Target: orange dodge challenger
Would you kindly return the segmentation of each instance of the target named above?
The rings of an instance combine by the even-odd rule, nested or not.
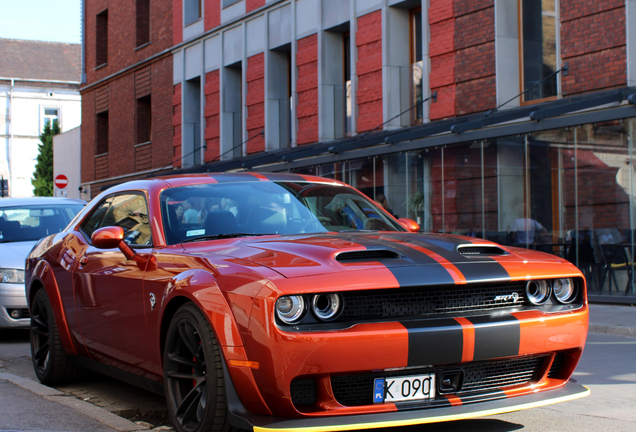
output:
[[[502,246],[476,238],[418,233],[416,222],[394,218],[354,188],[333,180],[292,174],[235,173],[176,176],[135,181],[110,188],[94,199],[63,232],[42,239],[27,258],[26,287],[31,313],[31,346],[34,369],[41,382],[51,385],[78,378],[88,368],[164,394],[173,423],[180,432],[245,429],[259,431],[338,431],[439,422],[507,412],[584,397],[590,390],[570,380],[586,341],[588,318],[585,281],[577,267],[553,255]]]

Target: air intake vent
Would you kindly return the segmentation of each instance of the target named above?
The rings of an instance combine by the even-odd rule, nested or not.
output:
[[[341,262],[364,261],[373,261],[391,259],[396,259],[401,258],[399,254],[393,251],[389,250],[362,250],[364,251],[345,252],[341,253],[336,256],[336,260]]]
[[[501,248],[497,246],[458,246],[457,252],[465,256],[492,255],[507,255],[507,252]]]

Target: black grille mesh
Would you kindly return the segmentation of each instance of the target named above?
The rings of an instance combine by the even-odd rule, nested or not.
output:
[[[337,321],[345,321],[405,317],[424,316],[509,308],[522,306],[525,298],[525,282],[510,282],[501,284],[487,284],[441,287],[422,287],[398,289],[343,292],[344,304],[344,309]],[[494,301],[496,296],[503,296],[507,299]],[[517,301],[513,302],[512,293],[517,293]]]
[[[561,352],[562,353],[557,353],[552,364],[548,373],[548,378],[558,378],[560,374],[561,370],[563,366],[565,354]]]
[[[436,369],[427,368],[356,375],[336,376],[331,378],[332,390],[337,401],[346,406],[373,405],[373,384],[375,378],[416,375],[436,373],[436,382],[439,382],[439,374],[447,370],[452,371],[464,371],[463,385],[457,394],[490,390],[516,385],[525,384],[537,379],[536,375],[544,360],[544,356],[531,357],[500,361],[479,363]]]
[[[400,255],[393,251],[387,250],[362,250],[364,251],[345,252],[341,253],[336,256],[336,260],[340,262],[357,261],[372,261],[384,259],[395,259],[400,258]]]
[[[313,379],[296,379],[292,381],[290,389],[291,393],[291,397],[293,404],[298,406],[309,405],[313,405],[316,401],[316,393],[315,384]]]
[[[506,251],[498,247],[494,246],[466,246],[464,247],[459,247],[457,250],[460,254],[469,256],[476,255],[506,255],[507,253]]]

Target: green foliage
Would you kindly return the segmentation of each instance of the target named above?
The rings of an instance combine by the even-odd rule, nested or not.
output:
[[[39,152],[32,181],[34,188],[34,196],[53,196],[53,136],[60,133],[60,129],[57,120],[53,120],[52,125],[47,122],[40,137],[41,142],[38,146]]]

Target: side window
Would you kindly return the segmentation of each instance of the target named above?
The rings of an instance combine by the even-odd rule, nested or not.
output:
[[[81,228],[89,238],[94,231],[99,228],[111,226],[119,226],[123,228],[125,233],[125,240],[128,244],[135,245],[152,245],[152,240],[146,201],[144,196],[140,194],[126,194],[107,198],[103,203],[99,205],[92,215]]]

